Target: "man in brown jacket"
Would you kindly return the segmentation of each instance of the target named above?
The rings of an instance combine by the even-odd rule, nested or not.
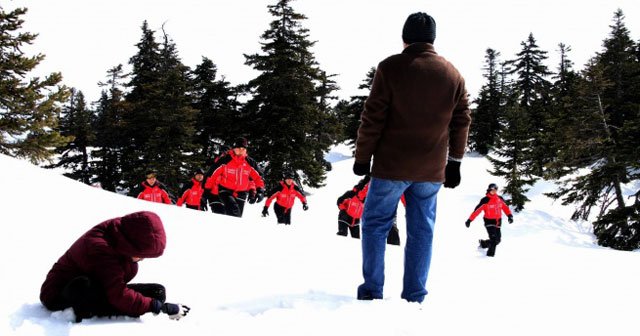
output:
[[[454,66],[435,52],[433,44],[435,37],[435,20],[425,13],[413,13],[406,19],[402,34],[405,47],[402,53],[388,57],[378,65],[371,90],[361,117],[356,146],[354,173],[361,176],[371,174],[371,181],[365,205],[362,226],[363,271],[364,283],[358,287],[358,299],[366,300],[383,298],[385,241],[392,226],[396,207],[402,194],[406,199],[407,242],[405,252],[403,290],[400,297],[411,302],[422,302],[427,293],[426,282],[430,265],[434,224],[435,224],[437,194],[442,184],[448,188],[455,188],[460,182],[460,164],[466,147],[468,131],[471,120],[464,80]]]

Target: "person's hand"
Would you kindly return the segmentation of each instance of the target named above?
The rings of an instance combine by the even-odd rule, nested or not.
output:
[[[256,192],[256,196],[255,203],[260,203],[264,198],[264,189],[262,188],[257,188]]]
[[[302,206],[303,210],[306,211],[310,208],[308,207],[307,203],[303,203]]]
[[[358,176],[370,175],[370,164],[369,162],[365,163],[362,163],[354,162],[353,169],[354,174]]]
[[[266,206],[264,207],[263,208],[262,213],[262,217],[265,217],[269,215],[268,211],[268,207]]]
[[[185,316],[189,313],[190,309],[190,307],[186,306],[187,305],[168,303],[164,303],[161,308],[161,312],[167,314],[171,320],[178,320]]]
[[[511,224],[513,223],[513,215],[508,215],[508,223]]]
[[[248,203],[251,204],[257,203],[256,202],[257,198],[257,194],[255,190],[251,190],[249,193],[248,199]]]
[[[470,226],[471,222],[472,221],[468,219],[465,223],[465,225],[468,229]]]
[[[461,178],[460,173],[460,162],[458,161],[448,160],[445,170],[445,177],[444,188],[453,188],[457,187],[460,183]]]

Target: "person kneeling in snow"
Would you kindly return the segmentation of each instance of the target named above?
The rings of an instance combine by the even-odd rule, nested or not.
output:
[[[285,172],[283,175],[283,181],[280,181],[278,186],[273,189],[269,192],[268,197],[262,212],[262,216],[265,217],[269,215],[268,210],[271,203],[275,198],[276,202],[274,206],[274,211],[276,214],[278,224],[291,225],[291,212],[296,196],[302,203],[303,211],[308,211],[308,207],[305,196],[302,194],[302,190],[294,183],[294,172]]]
[[[58,260],[49,272],[41,288],[40,299],[44,306],[51,311],[58,311],[72,307],[78,322],[96,316],[126,316],[137,317],[148,312],[156,314],[165,313],[172,319],[178,320],[189,312],[190,308],[184,305],[165,302],[165,288],[159,284],[127,284],[138,272],[138,262],[146,258],[154,258],[163,255],[166,243],[166,236],[161,219],[154,212],[142,211],[107,220],[95,226],[79,238]]]
[[[492,257],[494,256],[496,247],[501,241],[501,228],[502,212],[503,210],[508,217],[508,222],[513,224],[513,215],[501,196],[497,195],[498,186],[492,182],[488,187],[486,196],[482,198],[465,224],[467,228],[470,227],[471,222],[478,216],[480,212],[484,211],[484,215],[483,217],[486,229],[489,236],[489,240],[479,240],[480,246],[482,249],[487,248],[487,256]]]

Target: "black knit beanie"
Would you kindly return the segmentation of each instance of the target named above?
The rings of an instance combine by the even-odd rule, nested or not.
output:
[[[402,35],[403,41],[408,44],[419,42],[424,42],[433,44],[436,36],[436,24],[433,18],[424,12],[418,12],[410,15],[407,19],[404,25]]]
[[[246,138],[240,137],[241,138],[237,138],[233,144],[232,148],[247,148],[248,146],[248,141]]]

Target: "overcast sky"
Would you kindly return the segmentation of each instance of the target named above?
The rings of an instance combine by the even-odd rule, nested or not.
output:
[[[313,49],[321,68],[329,74],[334,74],[341,89],[338,94],[342,99],[357,94],[357,87],[365,77],[369,68],[388,56],[402,51],[401,30],[406,17],[413,12],[424,11],[433,16],[437,22],[436,51],[451,61],[466,79],[469,92],[475,98],[483,82],[482,73],[485,51],[489,47],[501,52],[501,59],[512,59],[521,48],[520,44],[532,32],[542,50],[548,51],[548,67],[554,71],[557,67],[557,45],[562,42],[573,47],[569,55],[578,69],[601,48],[603,39],[608,36],[614,12],[621,7],[626,17],[626,23],[634,40],[640,40],[640,0],[600,0],[578,1],[550,0],[507,0],[493,1],[451,0],[447,1],[381,0],[356,1],[342,0],[294,0],[293,9],[309,18],[301,24],[310,30],[310,39],[317,41]],[[29,8],[23,30],[39,34],[33,46],[26,49],[29,53],[41,52],[47,57],[37,69],[36,75],[58,71],[62,72],[65,84],[82,90],[91,102],[99,97],[98,81],[104,80],[107,70],[121,63],[125,65],[137,51],[135,44],[141,39],[141,24],[146,19],[160,42],[162,26],[176,44],[183,63],[193,68],[206,56],[216,63],[220,74],[234,85],[245,83],[258,74],[245,63],[244,55],[260,52],[259,38],[273,19],[267,12],[267,5],[274,4],[277,0],[134,0],[89,1],[85,0],[4,0],[3,5],[5,12],[21,6]]]

